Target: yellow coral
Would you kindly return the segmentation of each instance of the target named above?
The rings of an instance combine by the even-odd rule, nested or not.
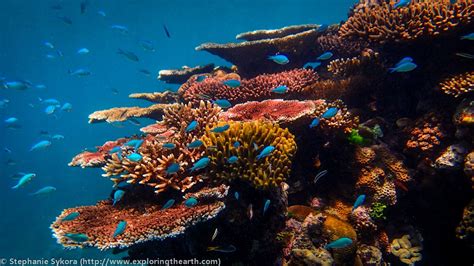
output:
[[[221,133],[214,133],[209,126],[205,134],[202,139],[207,150],[206,154],[211,160],[208,169],[212,178],[224,180],[241,179],[248,181],[254,186],[260,188],[265,188],[278,185],[290,175],[291,159],[296,151],[296,144],[293,135],[286,129],[282,129],[278,125],[266,122],[256,121],[251,122],[229,122],[229,129]],[[270,156],[258,160],[257,156],[263,149],[270,145],[276,147]],[[227,159],[233,156],[238,156],[238,161],[234,163],[229,163]],[[236,148],[233,144],[238,141],[241,145]],[[224,126],[222,123],[217,126]]]
[[[440,87],[443,92],[449,95],[451,95],[455,97],[461,96],[461,95],[469,92],[474,91],[474,71],[470,71],[472,72],[468,72],[458,75],[454,76],[444,80],[440,83]]]

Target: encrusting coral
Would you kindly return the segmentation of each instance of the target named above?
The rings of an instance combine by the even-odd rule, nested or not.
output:
[[[118,247],[128,247],[134,244],[176,236],[183,233],[186,229],[200,222],[204,222],[213,218],[223,210],[225,206],[222,200],[227,194],[228,187],[223,185],[212,189],[205,190],[205,193],[192,193],[184,197],[195,197],[198,203],[191,208],[182,204],[175,204],[169,208],[163,209],[161,205],[135,198],[131,203],[119,203],[114,207],[110,201],[100,201],[94,206],[86,206],[67,209],[62,212],[51,226],[54,235],[59,243],[68,248],[85,247],[96,247],[100,249],[108,249]],[[124,232],[114,237],[114,232],[120,221],[126,221],[126,228]],[[80,240],[68,237],[68,234],[84,234],[87,238]],[[77,211],[80,215],[72,220],[63,220],[66,216]]]
[[[456,97],[458,97],[469,92],[474,91],[474,71],[464,73],[446,79],[441,82],[439,86],[442,91],[447,94]]]
[[[282,129],[278,125],[266,122],[254,121],[250,122],[230,122],[227,124],[219,124],[216,126],[223,126],[228,125],[229,129],[221,133],[212,132],[212,127],[207,127],[205,135],[201,138],[206,148],[206,155],[210,160],[208,173],[213,179],[222,180],[228,180],[239,179],[247,181],[255,187],[260,188],[264,188],[278,185],[285,180],[289,175],[291,167],[291,160],[296,151],[296,144],[293,135],[286,129]],[[272,146],[275,148],[269,156],[259,159],[257,157],[267,146]],[[229,162],[229,158],[236,155],[237,161],[233,163]],[[237,141],[240,145],[234,145]]]
[[[353,37],[379,43],[394,42],[402,42],[411,41],[423,38],[433,38],[460,27],[469,24],[474,16],[474,3],[470,0],[458,0],[453,3],[447,0],[416,0],[406,7],[398,8],[393,7],[394,1],[383,1],[379,4],[362,6],[357,10],[349,18],[341,27],[339,31],[340,36],[347,38]]]

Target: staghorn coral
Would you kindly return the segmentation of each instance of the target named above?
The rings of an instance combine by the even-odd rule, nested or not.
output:
[[[409,133],[409,139],[405,145],[407,149],[414,152],[418,152],[422,154],[428,154],[435,150],[439,146],[441,145],[441,141],[447,137],[447,132],[443,124],[443,120],[440,115],[434,112],[429,112],[416,120],[414,126]]]
[[[456,229],[456,237],[459,239],[466,241],[471,247],[471,249],[474,245],[474,200],[471,200],[468,205],[464,208],[463,212],[463,216],[462,219]]]
[[[414,263],[422,260],[422,256],[421,252],[423,248],[422,243],[423,240],[420,233],[416,232],[411,232],[413,233],[404,235],[400,238],[395,239],[391,242],[390,249],[392,254],[399,257],[400,261],[404,263],[409,265],[413,265]]]
[[[184,66],[180,69],[174,70],[160,70],[157,79],[158,79],[167,83],[178,84],[182,84],[187,81],[190,77],[194,75],[208,73],[214,70],[214,64],[206,64],[208,65],[192,67]]]
[[[388,147],[380,145],[374,145],[370,147],[357,147],[355,153],[355,160],[359,167],[358,177],[356,183],[356,188],[369,194],[374,201],[381,202],[389,205],[393,205],[397,202],[396,185],[405,184],[411,181],[411,175],[408,169],[404,164],[402,160],[395,155],[393,153]]]
[[[464,94],[474,91],[474,71],[468,72],[451,77],[444,80],[439,84],[440,89],[446,94],[456,97],[462,96]]]
[[[379,61],[379,53],[372,51],[374,50],[366,49],[358,56],[350,58],[341,58],[330,61],[327,67],[328,71],[337,77],[347,77],[359,73],[363,70],[367,71],[371,66],[376,65],[380,68]]]
[[[303,88],[317,81],[318,77],[314,71],[305,69],[293,69],[295,70],[286,71],[274,74],[263,74],[251,79],[242,79],[240,87],[234,88],[230,88],[222,83],[227,77],[222,77],[216,76],[207,78],[201,82],[197,82],[194,77],[189,80],[180,87],[178,92],[185,102],[197,103],[203,99],[203,97],[215,99],[226,99],[235,104],[255,100],[265,100],[271,98],[283,98],[288,99],[302,97]],[[289,91],[284,95],[273,93],[270,91],[279,85],[286,85]],[[240,77],[232,77],[236,79],[240,79]]]
[[[207,149],[206,154],[211,160],[208,167],[209,171],[208,173],[213,179],[224,180],[240,179],[248,182],[258,188],[267,188],[272,186],[276,186],[285,180],[290,175],[291,160],[296,151],[296,144],[293,135],[286,129],[282,129],[278,125],[266,122],[253,121],[251,122],[228,122],[229,129],[221,133],[215,133],[211,132],[211,127],[206,127],[206,132],[201,139]],[[258,160],[256,157],[263,149],[271,144],[275,149],[270,156]],[[227,162],[228,158],[232,156],[238,156],[238,161],[232,164]],[[233,145],[237,141],[241,144],[236,149]],[[222,127],[222,123],[217,125]]]
[[[178,97],[177,93],[169,91],[165,91],[166,92],[141,93],[134,93],[129,95],[129,98],[137,99],[141,99],[156,103],[169,103],[178,102]]]
[[[453,3],[447,0],[418,0],[413,2],[407,7],[394,9],[391,2],[385,1],[377,5],[372,5],[360,6],[344,24],[340,28],[339,35],[345,38],[349,38],[353,37],[378,43],[397,42],[405,42],[420,39],[426,39],[435,37],[446,33],[464,25],[468,25],[474,16],[474,5],[471,0],[460,0]]]
[[[204,222],[213,218],[226,207],[222,201],[227,193],[227,187],[221,186],[200,193],[185,195],[189,197],[193,196],[198,199],[198,204],[191,209],[181,204],[175,204],[170,208],[162,210],[162,206],[137,199],[130,203],[119,207],[114,207],[110,201],[100,201],[94,206],[84,206],[64,210],[51,226],[54,236],[60,244],[67,248],[88,247],[96,247],[103,250],[118,247],[128,247],[135,244],[157,239],[161,240],[182,234],[188,228],[200,222]],[[77,242],[67,237],[67,233],[81,233],[86,235],[88,239],[83,242]],[[127,221],[126,231],[114,238],[113,234],[119,221]],[[62,219],[72,212],[79,212],[80,214],[76,219],[69,221],[62,221]]]
[[[68,165],[71,166],[79,166],[83,168],[88,167],[100,167],[104,165],[110,156],[109,151],[115,147],[121,145],[129,140],[131,140],[130,139],[123,138],[113,141],[108,141],[101,146],[97,146],[97,151],[93,152],[89,151],[84,151],[75,156],[72,160]]]
[[[322,79],[310,84],[303,89],[303,93],[310,95],[311,98],[323,98],[328,100],[343,99],[350,99],[353,94],[364,88],[369,80],[367,76],[359,75],[359,74],[343,78],[333,79]]]
[[[119,154],[113,154],[102,169],[106,172],[102,176],[111,177],[115,184],[125,181],[129,183],[135,183],[147,185],[155,188],[155,192],[159,193],[171,188],[178,190],[182,192],[187,190],[197,183],[203,181],[201,175],[188,173],[188,169],[199,159],[204,155],[204,147],[192,149],[188,148],[188,144],[197,139],[203,134],[206,126],[211,127],[217,122],[217,114],[221,109],[212,104],[201,102],[198,108],[192,108],[190,104],[181,104],[165,109],[162,124],[175,133],[166,138],[158,136],[152,137],[147,139],[136,152],[142,156],[141,160],[137,161],[133,161],[127,158],[130,153],[134,152],[133,149],[122,149]],[[191,132],[186,132],[186,127],[192,121],[198,121],[199,125]],[[179,169],[176,173],[168,174],[167,169],[174,163],[179,164]],[[165,143],[173,143],[176,148],[170,149],[161,147]]]
[[[101,122],[105,121],[109,123],[114,122],[121,122],[131,118],[148,118],[156,120],[160,120],[163,114],[163,110],[168,107],[176,105],[174,104],[155,104],[145,108],[139,107],[123,107],[107,109],[107,110],[96,111],[89,115],[89,123],[94,123]]]

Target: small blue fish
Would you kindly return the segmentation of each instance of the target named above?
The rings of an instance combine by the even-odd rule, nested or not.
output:
[[[72,111],[72,104],[70,103],[64,103],[60,110],[65,112],[69,112]]]
[[[41,84],[39,84],[35,86],[36,89],[41,90],[48,88],[45,86],[47,85]]]
[[[32,146],[29,151],[40,150],[44,149],[50,146],[51,144],[51,142],[47,140],[42,140],[44,141],[40,141]]]
[[[52,105],[56,106],[60,105],[60,103],[57,99],[51,98],[43,100],[40,98],[39,97],[40,102],[45,105]]]
[[[7,82],[3,82],[3,84],[4,88],[9,89],[21,90],[25,90],[29,88],[30,86],[31,85],[26,82],[22,81],[5,81]]]
[[[17,189],[21,187],[22,187],[28,183],[35,177],[36,177],[36,174],[32,173],[27,173],[29,174],[26,174],[22,177],[20,179],[16,185],[11,188],[13,189]]]
[[[113,238],[115,238],[119,235],[123,233],[126,229],[127,225],[127,222],[123,220],[122,220],[118,223],[113,235]]]
[[[185,130],[187,132],[189,132],[195,130],[198,125],[199,125],[198,121],[194,120],[193,121],[189,123]]]
[[[329,119],[333,117],[338,113],[339,109],[335,107],[330,107],[332,108],[328,108],[322,115],[321,118]]]
[[[331,52],[326,52],[324,53],[318,57],[317,56],[316,60],[320,60],[321,61],[330,59],[333,55],[333,53]]]
[[[196,140],[188,144],[187,148],[189,149],[193,149],[201,147],[203,144],[204,143],[200,140]]]
[[[88,48],[80,48],[77,52],[77,54],[82,55],[88,54],[90,51]]]
[[[288,87],[284,85],[281,85],[271,90],[271,92],[279,94],[284,94],[288,91]]]
[[[226,124],[226,125],[218,127],[213,128],[211,131],[211,132],[216,133],[220,133],[224,132],[230,128],[230,125]]]
[[[35,192],[30,194],[32,196],[38,195],[42,195],[49,194],[57,190],[55,187],[51,186],[48,186],[44,187],[40,189]]]
[[[126,58],[132,61],[136,62],[140,61],[139,60],[138,56],[134,53],[130,51],[121,49],[119,48],[117,52],[117,54],[122,55]]]
[[[413,62],[413,58],[411,57],[405,57],[403,58],[394,66],[397,67],[405,63],[408,63]]]
[[[470,33],[470,34],[465,35],[460,38],[462,40],[467,40],[474,41],[474,33]]]
[[[270,145],[270,146],[265,147],[256,158],[258,159],[256,160],[259,160],[268,156],[275,150],[275,147]]]
[[[313,128],[319,125],[320,121],[320,119],[318,118],[314,118],[309,126],[311,128]]]
[[[169,175],[174,174],[178,172],[180,168],[180,165],[177,163],[174,163],[170,164],[166,170],[166,174]]]
[[[318,61],[314,62],[309,62],[304,65],[303,68],[310,68],[315,69],[319,67],[319,65],[320,67],[322,63]]]
[[[215,100],[214,103],[220,107],[224,109],[226,109],[232,106],[232,105],[228,100],[224,99],[217,99],[219,100]]]
[[[264,216],[269,207],[271,202],[270,199],[267,199],[264,204],[263,213]]]
[[[395,9],[402,7],[405,7],[409,5],[411,1],[412,0],[399,0],[394,6]]]
[[[229,246],[212,246],[207,248],[207,251],[212,251],[216,252],[229,253],[235,252],[237,249],[236,247],[232,245],[227,245]]]
[[[116,190],[114,193],[113,206],[117,205],[115,204],[117,203],[122,199],[125,193],[125,191],[121,190]]]
[[[228,158],[227,162],[231,164],[236,163],[238,161],[238,157],[236,156],[230,156],[232,157]]]
[[[98,13],[97,14],[103,17],[106,17],[106,13],[104,11],[100,10],[96,12]]]
[[[358,196],[355,202],[354,203],[352,210],[353,211],[363,204],[365,200],[366,196],[367,195],[361,194],[363,195]]]
[[[8,124],[13,124],[19,121],[18,120],[16,117],[11,117],[4,120],[4,122]]]
[[[50,42],[47,41],[43,42],[43,45],[51,49],[54,49],[55,48],[53,44]]]
[[[63,222],[66,221],[71,221],[77,218],[80,214],[79,212],[72,212],[70,213],[60,220]]]
[[[270,60],[271,60],[276,63],[282,65],[288,64],[289,62],[289,60],[287,56],[280,54],[276,54],[278,55],[268,56],[269,61]]]
[[[399,72],[409,72],[417,68],[417,65],[415,63],[411,62],[406,62],[408,63],[404,63],[389,69],[390,71],[390,73]]]
[[[196,80],[197,82],[201,82],[205,80],[207,77],[208,76],[202,75],[201,75],[197,77]]]
[[[233,143],[233,147],[236,148],[240,147],[240,145],[241,145],[239,141],[237,141]]]
[[[235,191],[237,192],[234,192],[234,198],[237,200],[239,200],[240,197],[239,192]]]
[[[89,238],[85,234],[81,233],[66,233],[65,236],[70,239],[76,242],[80,242],[79,243],[88,241]]]
[[[173,143],[164,143],[162,146],[163,148],[168,149],[172,149],[176,148],[176,145]]]
[[[137,150],[141,147],[144,142],[144,140],[140,140],[142,139],[138,140],[135,142],[134,149]]]
[[[241,84],[240,80],[234,79],[230,79],[225,81],[224,80],[223,84],[229,87],[234,88],[239,87]]]
[[[348,246],[352,244],[353,243],[352,239],[346,237],[342,237],[328,244],[324,247],[325,249],[338,248],[343,248]]]
[[[122,25],[113,25],[112,24],[111,29],[116,30],[123,34],[128,34],[129,31],[127,27]]]
[[[187,199],[184,203],[185,206],[190,208],[196,206],[198,202],[196,198],[192,197],[191,197]]]
[[[127,158],[129,160],[133,162],[138,162],[142,160],[142,156],[140,154],[136,153],[132,153],[128,155]]]
[[[149,40],[142,40],[140,43],[140,44],[144,49],[144,50],[152,52],[155,52],[155,48],[153,42]]]
[[[64,136],[59,134],[56,134],[51,137],[53,140],[60,140],[64,139]]]
[[[173,199],[168,200],[166,203],[165,203],[161,209],[162,210],[164,210],[169,208],[173,206],[175,202],[175,200]]]
[[[111,154],[121,151],[121,146],[116,146],[112,148],[109,152],[109,154]]]
[[[137,139],[132,139],[123,144],[123,146],[134,147],[139,143],[141,143],[139,142],[143,140]]]
[[[69,75],[74,76],[82,77],[91,75],[91,73],[88,69],[82,68],[80,68],[73,71],[74,70],[68,70]]]
[[[56,106],[52,105],[50,105],[46,107],[44,111],[46,114],[50,115],[54,113],[56,109]]]
[[[208,157],[204,157],[195,162],[194,164],[190,170],[191,172],[203,169],[203,168],[207,167],[210,162],[210,159]]]

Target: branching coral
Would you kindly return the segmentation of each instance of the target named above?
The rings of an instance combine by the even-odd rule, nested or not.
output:
[[[273,98],[283,98],[288,99],[301,97],[303,93],[303,88],[313,83],[318,79],[317,75],[314,71],[305,69],[293,69],[295,70],[286,71],[274,74],[263,74],[251,79],[245,79],[241,80],[241,85],[235,88],[231,88],[223,84],[226,78],[220,77],[209,77],[199,83],[195,78],[192,78],[180,87],[179,92],[180,96],[187,102],[197,103],[205,97],[215,99],[226,99],[235,104],[255,100],[263,100]],[[282,85],[288,86],[288,92],[283,95],[277,94],[272,92],[273,89]],[[240,79],[235,76],[234,79]]]
[[[439,86],[442,91],[447,94],[456,97],[458,97],[469,92],[474,91],[474,71],[470,71],[472,72],[468,72],[448,78],[442,81]]]
[[[458,27],[470,24],[474,15],[474,3],[470,0],[460,0],[453,3],[447,0],[418,0],[412,2],[408,7],[398,8],[394,8],[391,2],[384,2],[378,5],[361,6],[340,28],[339,33],[344,38],[351,37],[355,37],[378,43],[410,41],[425,38],[431,38],[453,30]]]
[[[163,210],[161,205],[135,200],[131,203],[118,207],[112,205],[111,201],[100,201],[94,206],[86,206],[67,209],[62,212],[51,226],[54,236],[61,245],[68,248],[85,247],[89,246],[101,249],[107,249],[117,247],[128,247],[135,244],[152,240],[163,239],[181,234],[188,228],[199,222],[203,222],[213,218],[226,207],[221,199],[228,193],[225,185],[208,190],[203,193],[190,194],[186,197],[194,196],[197,200],[197,205],[191,208],[187,207],[183,204],[176,204],[169,208]],[[120,220],[127,223],[124,232],[114,238],[114,232]],[[68,237],[68,234],[83,234],[87,237],[81,241]],[[78,212],[79,216],[73,220],[65,221],[61,219],[74,212]]]
[[[254,122],[228,122],[229,129],[221,133],[213,133],[211,127],[207,128],[202,140],[207,149],[206,154],[211,160],[208,168],[210,176],[214,179],[226,180],[239,179],[247,181],[257,188],[265,188],[278,185],[282,182],[289,176],[291,165],[291,159],[296,151],[296,144],[293,135],[286,129],[282,129],[277,125],[266,122],[252,121]],[[265,158],[257,159],[257,157],[264,149],[270,145],[275,148],[273,152]],[[229,163],[228,159],[233,156],[237,156],[238,160],[233,163]],[[239,142],[239,145],[234,145],[235,142]]]
[[[405,145],[407,149],[415,152],[419,152],[423,154],[429,153],[436,149],[437,147],[441,145],[441,141],[447,137],[447,132],[443,124],[443,119],[437,114],[433,112],[429,112],[415,121],[415,125],[409,134],[410,138]]]
[[[364,70],[367,71],[369,67],[376,64],[379,68],[378,62],[379,58],[379,54],[373,51],[368,49],[369,50],[365,50],[358,56],[350,58],[342,58],[333,60],[329,63],[327,67],[329,71],[338,77],[347,77],[359,73]]]

